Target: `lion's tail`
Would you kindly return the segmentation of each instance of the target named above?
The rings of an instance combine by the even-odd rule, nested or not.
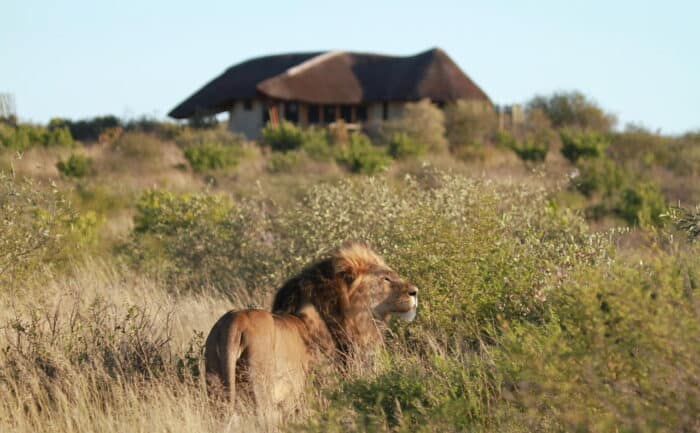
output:
[[[223,352],[220,357],[222,365],[222,369],[224,385],[228,391],[229,397],[231,402],[235,402],[236,394],[236,371],[238,360],[242,353],[241,342],[242,344],[242,333],[237,327],[232,326],[228,336],[229,344],[223,348]]]
[[[235,325],[232,320],[223,320],[216,324],[214,328],[208,337],[205,346],[205,363],[207,390],[210,395],[222,392],[221,387],[227,392],[231,402],[235,402],[236,392],[236,367],[242,352],[241,346],[242,338],[242,333]]]

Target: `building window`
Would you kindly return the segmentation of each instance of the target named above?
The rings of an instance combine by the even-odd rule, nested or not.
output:
[[[388,120],[389,114],[389,104],[388,102],[384,102],[382,108],[382,116],[383,120]]]
[[[320,121],[320,109],[319,105],[309,105],[308,107],[308,111],[307,115],[309,124],[318,124]]]
[[[361,105],[356,107],[356,113],[357,121],[362,122],[366,122],[367,120],[367,108],[365,105]]]
[[[352,118],[352,106],[348,105],[341,105],[340,110],[341,117],[344,122],[348,123],[352,123],[353,119]]]
[[[325,106],[324,107],[324,122],[327,123],[331,123],[335,121],[336,119],[336,106],[334,105],[327,105]]]
[[[243,107],[245,111],[251,111],[253,107],[253,101],[250,99],[245,99],[243,102]]]
[[[299,107],[298,103],[294,102],[286,102],[284,105],[284,115],[285,119],[291,122],[297,123],[299,119]]]

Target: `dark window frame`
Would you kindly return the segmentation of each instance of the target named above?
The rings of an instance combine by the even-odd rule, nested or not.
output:
[[[337,118],[336,113],[336,105],[325,105],[323,106],[324,114],[324,122],[327,123],[331,123],[335,122]]]
[[[356,117],[358,122],[366,122],[368,118],[368,113],[367,106],[365,105],[358,105],[356,108]]]
[[[340,108],[340,118],[346,123],[352,123],[353,121],[353,107],[350,105],[341,105]]]
[[[307,108],[307,122],[310,124],[319,124],[320,122],[321,107],[317,104],[310,104]]]
[[[297,123],[299,122],[299,103],[293,101],[289,101],[284,103],[284,119],[290,122]]]

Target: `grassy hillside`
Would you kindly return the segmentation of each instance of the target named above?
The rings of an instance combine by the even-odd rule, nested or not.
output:
[[[581,101],[575,93],[531,100],[526,126],[500,134],[488,118],[466,106],[448,107],[444,114],[420,102],[399,122],[383,125],[365,135],[350,135],[344,128],[300,130],[290,125],[266,129],[262,143],[247,142],[221,128],[203,129],[141,121],[124,124],[110,117],[80,122],[56,121],[47,126],[2,124],[0,130],[0,396],[0,432],[127,431],[414,431],[697,431],[700,408],[700,257],[698,205],[700,201],[700,139],[696,133],[671,138],[630,126],[623,133],[610,130],[612,118],[589,101],[579,113],[566,104]],[[346,239],[367,239],[399,273],[419,286],[421,301],[417,320],[410,324],[392,323],[385,347],[374,363],[343,374],[316,373],[296,413],[266,410],[240,413],[207,399],[200,372],[202,343],[213,322],[229,308],[268,307],[275,287],[306,264]]]

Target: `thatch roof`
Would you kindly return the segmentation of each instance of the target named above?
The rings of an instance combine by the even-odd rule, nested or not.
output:
[[[174,118],[187,118],[199,113],[215,113],[225,111],[237,100],[248,99],[260,95],[275,99],[324,104],[352,104],[388,101],[413,101],[427,98],[435,102],[448,102],[460,99],[476,99],[489,101],[488,97],[449,57],[443,50],[437,48],[412,56],[402,57],[337,51],[279,55],[256,58],[232,67],[206,85],[171,111],[169,115]]]

